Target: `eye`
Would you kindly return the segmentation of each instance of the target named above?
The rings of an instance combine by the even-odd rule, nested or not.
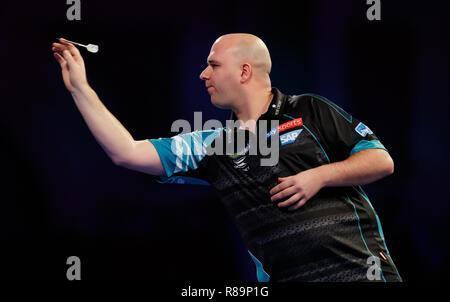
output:
[[[218,64],[211,64],[209,65],[213,67],[213,68],[219,66]]]

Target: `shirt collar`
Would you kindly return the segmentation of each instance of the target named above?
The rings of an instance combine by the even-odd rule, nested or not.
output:
[[[278,118],[282,111],[282,109],[286,99],[286,96],[275,87],[272,87],[273,98],[269,106],[267,111],[261,115],[259,119],[261,120],[265,120],[273,118]],[[233,111],[232,111],[229,119],[235,122],[236,118],[236,117]]]

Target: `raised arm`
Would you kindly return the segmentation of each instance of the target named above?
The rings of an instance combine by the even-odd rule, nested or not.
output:
[[[72,95],[76,105],[87,125],[97,141],[115,164],[131,169],[153,175],[162,176],[166,175],[157,151],[151,142],[147,140],[135,141],[131,135],[125,128],[108,110],[103,104],[95,92],[89,85],[87,81],[84,63],[83,59],[78,49],[72,44],[60,39],[60,43],[53,43],[54,56],[60,65],[65,86]]]

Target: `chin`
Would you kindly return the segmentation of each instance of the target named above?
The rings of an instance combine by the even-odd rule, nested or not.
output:
[[[228,103],[222,102],[216,100],[212,97],[211,96],[211,101],[212,105],[213,105],[218,108],[221,109],[230,109],[230,107]]]

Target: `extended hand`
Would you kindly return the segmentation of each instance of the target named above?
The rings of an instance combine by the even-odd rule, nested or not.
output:
[[[317,170],[313,169],[309,169],[292,176],[284,177],[280,177],[277,179],[281,182],[271,189],[269,193],[272,195],[271,200],[274,201],[291,196],[289,199],[278,204],[279,207],[285,207],[289,206],[288,210],[295,210],[302,206],[320,190],[324,185],[321,177]]]
[[[80,89],[83,85],[87,84],[87,81],[85,67],[83,59],[78,49],[72,44],[68,42],[61,38],[60,41],[62,43],[52,43],[52,49],[54,52],[54,56],[60,65],[61,67],[64,83],[66,87],[70,92],[74,92],[76,89]]]

